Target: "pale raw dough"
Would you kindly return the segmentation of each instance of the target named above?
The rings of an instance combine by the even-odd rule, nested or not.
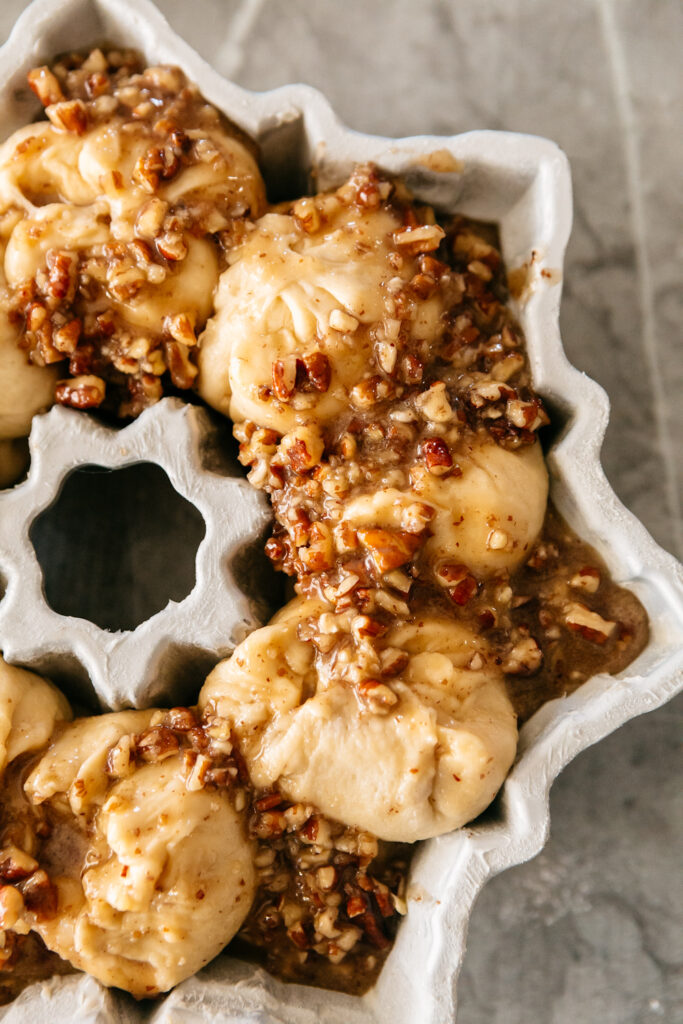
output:
[[[323,425],[348,407],[351,388],[368,373],[374,342],[369,328],[386,317],[384,287],[390,279],[414,274],[413,260],[408,260],[402,273],[392,269],[387,258],[393,247],[391,234],[402,227],[399,215],[387,209],[363,210],[328,196],[328,220],[316,233],[306,233],[294,215],[269,213],[260,220],[243,245],[229,255],[230,268],[222,274],[216,296],[216,310],[200,340],[198,388],[201,395],[211,405],[237,422],[247,419],[284,434],[310,418]],[[296,395],[287,403],[261,397],[263,388],[272,388],[274,361],[309,355],[317,350],[329,358],[332,380],[327,392]],[[417,304],[410,335],[415,338],[435,337],[443,309],[442,300],[437,296]],[[329,326],[338,311],[355,319],[359,325],[350,331]]]
[[[406,512],[414,502],[422,502],[432,507],[436,514],[429,524],[431,535],[424,548],[425,556],[433,568],[445,563],[464,564],[478,576],[490,576],[505,570],[514,571],[529,555],[543,525],[548,495],[548,474],[539,443],[514,451],[508,451],[491,440],[476,438],[466,444],[457,457],[463,476],[436,477],[426,470],[407,489],[385,488],[351,500],[344,507],[343,519],[354,529],[372,526],[401,529],[405,521]]]
[[[57,723],[71,719],[71,711],[66,699],[55,686],[35,673],[10,665],[0,655],[0,777],[8,764],[21,755],[39,750],[48,743]]]
[[[29,434],[33,415],[51,406],[54,400],[54,388],[58,374],[56,369],[51,367],[39,367],[30,363],[26,352],[17,347],[21,331],[9,319],[4,303],[6,281],[4,269],[5,245],[0,237],[0,441],[21,438]],[[0,484],[11,483],[23,469],[14,456],[15,473],[11,470],[12,450],[6,445],[0,454]],[[0,204],[3,195],[0,190]]]
[[[255,787],[275,786],[290,799],[313,804],[327,816],[389,840],[411,842],[448,832],[475,818],[493,799],[514,760],[517,738],[516,719],[499,669],[489,659],[484,641],[453,620],[426,616],[417,623],[397,626],[386,635],[386,643],[409,653],[409,663],[392,686],[400,700],[387,714],[376,715],[361,706],[350,684],[333,668],[319,669],[312,646],[297,639],[298,624],[321,611],[320,604],[296,599],[271,624],[255,632],[209,675],[200,695],[200,707],[233,723]],[[467,667],[474,655],[482,665],[478,670]]]
[[[106,754],[121,737],[146,729],[155,713],[128,711],[75,721],[47,751],[24,785],[27,796],[35,803],[49,802],[70,818],[68,856],[47,846],[48,854],[61,869],[49,873],[59,892],[59,911],[54,919],[30,922],[49,948],[106,984],[123,988],[140,997],[165,991],[197,971],[216,956],[238,930],[250,908],[256,888],[252,846],[246,835],[244,816],[237,813],[225,792],[187,789],[182,755],[176,754],[156,764],[145,764],[117,782],[106,774]]]
[[[0,229],[7,243],[5,270],[8,282],[13,288],[34,277],[50,248],[102,255],[104,246],[113,242],[130,243],[136,236],[136,216],[151,197],[133,178],[134,165],[151,143],[141,124],[139,131],[120,132],[121,117],[115,116],[105,123],[93,126],[81,136],[60,131],[47,121],[21,128],[0,147],[0,214],[17,211],[22,219],[9,215]],[[209,203],[214,196],[228,197],[233,216],[240,216],[248,209],[257,217],[265,206],[265,189],[256,162],[246,147],[218,124],[213,130],[189,131],[187,135],[207,136],[224,161],[207,161],[182,169],[172,181],[161,183],[154,196],[168,204],[184,203],[199,194]],[[200,328],[211,310],[213,293],[218,277],[218,262],[214,246],[207,239],[187,237],[188,254],[160,284],[144,285],[137,294],[124,301],[110,294],[110,303],[132,326],[160,332],[165,316],[192,311]]]

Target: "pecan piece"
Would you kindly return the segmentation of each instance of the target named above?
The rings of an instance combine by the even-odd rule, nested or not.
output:
[[[11,845],[0,850],[0,881],[13,883],[28,878],[38,867],[38,862],[16,846]]]
[[[52,337],[52,342],[55,348],[59,351],[69,355],[73,353],[77,347],[81,332],[81,323],[79,319],[74,318],[53,332]]]
[[[145,761],[151,763],[158,763],[175,754],[179,748],[178,739],[170,728],[160,725],[151,727],[136,738],[136,746],[139,756]]]
[[[324,443],[317,428],[312,425],[304,425],[296,428],[284,436],[281,443],[282,448],[293,469],[298,473],[304,473],[314,468],[319,463],[324,451]]]
[[[48,271],[48,278],[46,290],[51,297],[69,304],[74,300],[77,281],[77,258],[74,254],[64,250],[49,249],[46,254],[46,263]]]
[[[190,708],[182,707],[176,707],[169,710],[165,716],[164,725],[175,731],[182,732],[187,732],[197,726],[197,720],[194,713]]]
[[[425,300],[433,295],[437,287],[437,282],[432,276],[424,273],[418,273],[410,280],[410,287],[420,299]]]
[[[151,198],[141,206],[136,219],[135,226],[136,234],[140,235],[146,238],[152,239],[161,233],[163,222],[168,209],[168,204],[164,201],[155,196]]]
[[[378,948],[385,949],[391,945],[390,941],[381,930],[375,917],[371,911],[367,911],[363,916],[360,922],[370,942]]]
[[[371,709],[377,713],[385,713],[392,707],[398,703],[398,697],[390,687],[376,679],[368,679],[361,681],[358,685],[358,694],[369,704]]]
[[[440,565],[435,574],[438,582],[448,589],[449,596],[456,605],[463,606],[469,602],[476,594],[478,590],[478,582],[467,566],[463,564],[454,564],[449,563]]]
[[[85,375],[57,382],[55,393],[57,403],[79,409],[88,409],[100,407],[105,396],[105,382],[100,378],[93,375]]]
[[[616,627],[616,622],[605,620],[596,612],[592,611],[585,606],[577,602],[570,602],[565,609],[565,623],[569,629],[580,634],[584,639],[602,646],[613,633]]]
[[[395,394],[395,384],[378,375],[373,375],[359,382],[352,388],[350,397],[353,404],[359,408],[367,408],[382,401],[393,398]]]
[[[331,368],[329,358],[323,353],[319,351],[315,351],[303,357],[303,363],[306,373],[311,384],[316,391],[322,392],[326,392],[329,387],[331,379]]]
[[[412,254],[431,252],[438,248],[445,235],[444,230],[437,225],[425,224],[407,228],[402,231],[394,233],[393,238],[395,244],[404,248]]]
[[[46,66],[40,66],[29,71],[27,77],[29,86],[34,93],[45,107],[61,102],[65,98],[58,80],[51,70]]]
[[[197,367],[190,361],[187,346],[174,341],[164,340],[164,349],[166,360],[173,384],[180,389],[186,390],[191,387],[198,372]]]
[[[424,367],[422,362],[413,354],[408,354],[401,360],[401,379],[407,384],[414,384],[419,383],[422,379]]]
[[[79,135],[84,134],[87,129],[88,123],[87,109],[82,100],[72,100],[50,104],[46,109],[47,116],[55,127]]]
[[[367,909],[367,901],[365,897],[359,896],[353,896],[346,902],[346,912],[348,917],[351,918],[357,917],[365,913]]]
[[[274,361],[272,365],[272,374],[273,392],[278,400],[283,401],[288,401],[292,396],[295,390],[297,374],[297,361],[293,356],[289,356],[284,359]]]
[[[423,542],[424,538],[419,535],[401,530],[374,528],[357,530],[358,537],[370,553],[377,570],[382,574],[398,568],[410,560]]]
[[[39,920],[48,920],[56,915],[58,904],[58,895],[57,890],[50,880],[43,868],[35,871],[27,881],[23,884],[22,893],[26,909],[35,914]]]
[[[421,453],[430,472],[434,475],[439,476],[443,476],[447,474],[451,471],[453,464],[453,460],[448,447],[443,439],[439,438],[431,438],[424,441],[421,446]]]
[[[171,147],[151,146],[136,162],[133,172],[133,178],[147,191],[152,193],[156,191],[160,184],[161,180],[168,180],[174,176],[180,168],[180,159]]]
[[[599,570],[597,568],[586,566],[573,575],[569,582],[570,586],[575,588],[584,590],[589,593],[595,593],[598,589],[600,585],[601,577]]]
[[[10,885],[2,885],[0,888],[0,928],[4,930],[11,929],[22,915],[24,910],[24,901],[20,892],[14,887]]]
[[[181,232],[177,231],[167,231],[156,238],[155,244],[160,255],[171,262],[178,262],[183,260],[187,256],[188,250],[188,246]]]
[[[518,641],[504,660],[502,667],[503,671],[508,674],[528,676],[533,674],[539,670],[543,661],[543,654],[536,640],[532,636],[527,636]]]

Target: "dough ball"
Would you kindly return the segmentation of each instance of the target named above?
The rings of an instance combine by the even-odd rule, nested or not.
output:
[[[492,441],[478,439],[467,444],[457,461],[463,472],[461,476],[436,477],[426,470],[414,478],[409,489],[385,488],[352,500],[345,506],[344,519],[353,529],[371,526],[402,529],[410,518],[410,506],[417,502],[426,504],[435,511],[429,525],[431,535],[424,547],[424,557],[433,570],[446,563],[464,564],[478,576],[485,577],[507,570],[514,571],[528,556],[543,525],[548,495],[548,476],[540,444],[509,452]]]
[[[40,749],[48,743],[57,723],[71,719],[71,710],[66,699],[55,686],[35,673],[10,665],[0,656],[0,773],[17,757]]]
[[[25,792],[33,804],[47,804],[64,819],[61,831],[45,842],[41,854],[58,893],[58,912],[54,917],[31,922],[49,948],[108,985],[118,986],[141,998],[163,992],[199,970],[220,952],[241,926],[256,892],[252,845],[246,835],[244,816],[237,813],[225,791],[188,788],[182,754],[173,754],[157,763],[141,764],[119,778],[112,778],[110,752],[150,725],[154,711],[128,711],[75,721],[52,745],[26,781]]]
[[[403,227],[399,213],[387,207],[363,209],[343,197],[343,190],[303,201],[318,225],[314,230],[301,219],[305,215],[298,203],[299,217],[291,213],[269,213],[259,221],[244,243],[230,255],[230,266],[221,277],[216,297],[216,310],[200,340],[198,388],[207,403],[235,421],[250,420],[284,434],[300,424],[313,420],[322,426],[348,407],[352,388],[368,374],[375,339],[371,332],[386,320],[389,282],[409,280],[416,271],[416,260],[407,257],[399,271],[388,261],[395,248],[392,235]],[[418,302],[410,329],[414,338],[431,338],[438,332],[444,303],[438,296]],[[322,358],[328,362],[330,383],[317,381],[314,368],[305,386],[286,396],[304,362]]]
[[[231,721],[256,787],[277,786],[288,799],[313,804],[325,815],[388,840],[411,842],[454,830],[477,816],[492,801],[514,759],[517,737],[516,720],[501,674],[482,641],[461,624],[445,618],[426,616],[415,623],[397,626],[386,635],[386,643],[407,653],[407,664],[390,686],[398,701],[385,713],[375,713],[362,702],[337,662],[323,662],[310,644],[297,639],[298,625],[320,614],[321,605],[297,599],[269,625],[255,632],[210,674],[200,694],[200,705],[208,714]]]

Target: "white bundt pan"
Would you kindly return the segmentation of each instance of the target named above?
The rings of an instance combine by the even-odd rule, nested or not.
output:
[[[273,199],[304,191],[312,170],[319,188],[337,185],[355,162],[370,160],[404,177],[420,198],[499,224],[508,268],[529,264],[529,286],[516,311],[526,333],[535,382],[562,427],[549,455],[553,500],[574,528],[600,551],[616,580],[636,592],[650,614],[652,636],[644,653],[620,677],[596,676],[570,697],[546,704],[522,729],[518,759],[493,809],[478,824],[422,844],[413,863],[406,920],[375,988],[363,998],[278,982],[255,967],[224,956],[152,1006],[138,1005],[81,974],[32,986],[0,1014],[4,1024],[152,1021],[156,1024],[243,1024],[446,1024],[455,1020],[457,975],[464,953],[468,917],[478,891],[489,876],[534,856],[542,847],[549,829],[548,793],[554,777],[575,755],[631,718],[666,702],[683,684],[683,569],[616,499],[601,469],[599,455],[608,415],[608,399],[600,387],[567,363],[558,332],[562,261],[571,223],[570,177],[566,158],[553,143],[536,137],[483,131],[447,138],[380,139],[351,132],[339,123],[322,94],[297,85],[262,94],[250,93],[224,80],[179,39],[148,0],[38,0],[23,14],[0,55],[2,137],[37,115],[36,102],[25,87],[25,71],[59,52],[104,41],[140,48],[149,62],[179,64],[209,99],[261,143],[263,170]],[[247,604],[223,579],[222,591],[200,549],[195,592],[172,611],[167,609],[129,635],[103,634],[88,623],[56,616],[44,606],[28,537],[29,522],[52,500],[67,471],[84,461],[113,466],[138,461],[158,461],[175,485],[206,516],[208,545],[218,559],[240,542],[218,530],[220,503],[236,501],[237,480],[218,482],[201,462],[196,434],[209,429],[210,420],[166,401],[115,437],[83,417],[59,409],[37,419],[32,438],[33,465],[28,480],[0,500],[0,570],[9,584],[0,613],[0,643],[9,659],[31,666],[81,659],[104,706],[164,700],[150,676],[160,652],[153,639],[182,647],[192,634],[189,624],[210,615],[201,639],[220,654],[251,622]],[[263,529],[262,507],[239,490],[246,514],[236,522],[246,544]],[[150,438],[174,437],[168,450]],[[24,630],[25,620],[40,622],[40,631]]]

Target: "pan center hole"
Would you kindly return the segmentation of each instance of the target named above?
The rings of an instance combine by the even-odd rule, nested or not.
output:
[[[179,602],[190,593],[196,583],[196,552],[205,533],[205,523],[199,511],[175,490],[163,469],[149,462],[113,470],[91,464],[74,470],[67,478],[56,500],[35,519],[29,532],[43,573],[45,597],[51,608],[59,614],[86,619],[109,631],[131,631],[172,602]]]

